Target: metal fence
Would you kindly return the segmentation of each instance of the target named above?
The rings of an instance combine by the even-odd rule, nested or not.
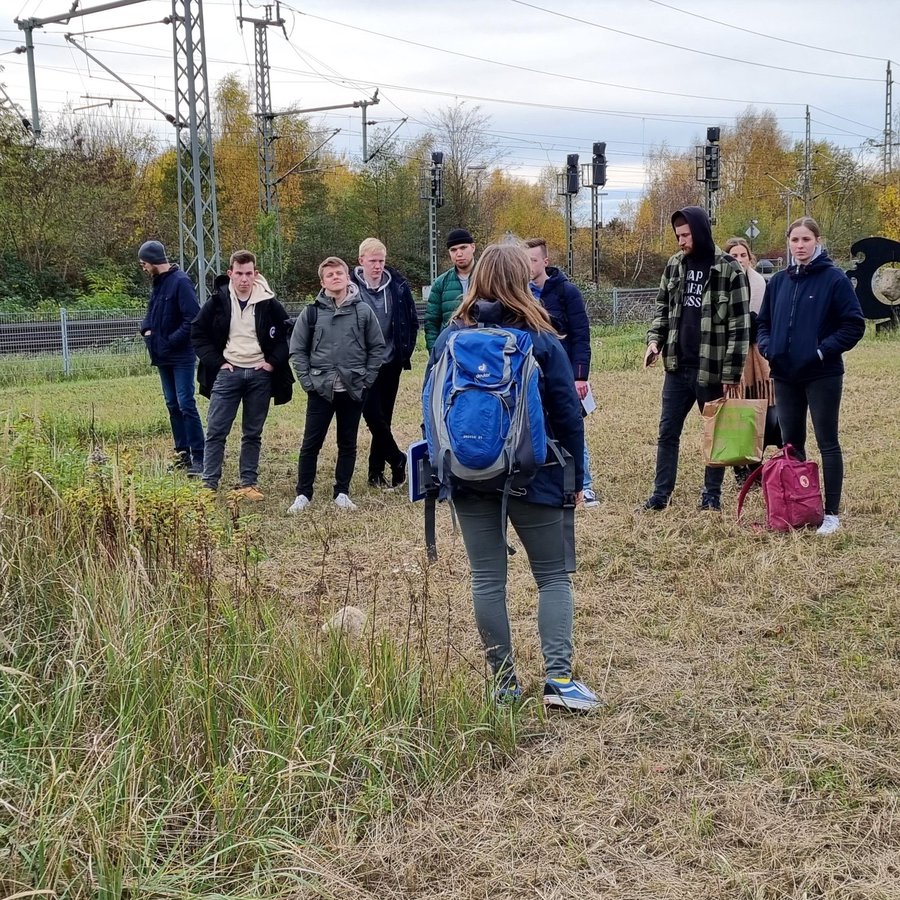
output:
[[[583,288],[584,297],[592,325],[605,325],[610,326],[644,324],[649,324],[655,312],[655,301],[658,294],[658,288],[642,289],[616,288],[609,290],[598,290],[591,288]]]
[[[103,377],[148,373],[150,368],[143,340],[138,331],[142,317],[131,312],[95,310],[68,311],[65,307],[51,313],[25,312],[0,314],[0,386],[38,380],[54,380],[72,377]]]
[[[609,326],[649,324],[655,312],[655,301],[658,292],[657,288],[645,289],[615,288],[598,290],[591,285],[587,286],[579,285],[584,297],[591,324]],[[420,301],[417,305],[420,324],[424,318],[425,302]]]
[[[75,310],[61,309],[48,313],[29,312],[0,313],[0,386],[76,377],[95,378],[148,374],[151,370],[143,339],[138,333],[142,317],[129,311]],[[629,289],[596,290],[591,287],[585,289],[585,299],[592,325],[624,325],[650,322],[657,290]],[[417,307],[421,321],[425,303],[418,303]],[[302,309],[302,305],[293,310],[294,315]]]

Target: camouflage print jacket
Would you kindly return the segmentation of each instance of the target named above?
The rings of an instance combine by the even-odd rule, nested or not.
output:
[[[717,246],[713,263],[702,297],[700,363],[698,378],[700,384],[738,384],[749,348],[750,326],[748,281],[740,265]],[[661,351],[665,371],[675,371],[678,367],[677,345],[684,283],[687,266],[684,253],[680,251],[670,258],[663,273],[657,298],[657,311],[647,335],[647,343],[656,342]]]

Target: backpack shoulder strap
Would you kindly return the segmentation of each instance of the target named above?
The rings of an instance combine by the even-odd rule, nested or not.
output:
[[[424,521],[426,548],[427,559],[429,563],[435,562],[438,558],[436,539],[436,505],[437,499],[436,492],[428,492],[425,497],[424,504]]]
[[[563,531],[565,571],[572,574],[576,571],[575,539],[575,512],[577,488],[575,477],[574,461],[570,453],[564,447],[554,440],[548,440],[548,446],[562,467],[564,496],[563,501],[563,519],[562,523]]]
[[[311,353],[312,350],[314,334],[318,316],[318,308],[316,303],[312,302],[306,306],[306,320],[309,331],[309,336],[308,340],[307,353]]]

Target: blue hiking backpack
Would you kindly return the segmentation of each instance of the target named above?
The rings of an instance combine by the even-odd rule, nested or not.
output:
[[[534,356],[531,334],[523,329],[497,326],[477,326],[452,332],[441,355],[435,360],[423,390],[424,433],[427,442],[433,490],[430,504],[426,497],[426,540],[430,557],[437,558],[434,531],[434,500],[441,491],[449,497],[452,484],[485,494],[502,493],[502,527],[505,540],[508,496],[521,492],[533,479],[540,467],[548,463],[548,450],[565,469],[566,493],[574,510],[574,466],[566,464],[565,457],[572,458],[548,435],[540,390],[541,370]]]

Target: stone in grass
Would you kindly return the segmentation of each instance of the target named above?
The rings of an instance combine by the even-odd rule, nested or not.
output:
[[[363,632],[367,618],[364,612],[355,606],[345,605],[324,622],[321,630],[325,634],[336,633],[343,634],[354,640],[359,638]]]

